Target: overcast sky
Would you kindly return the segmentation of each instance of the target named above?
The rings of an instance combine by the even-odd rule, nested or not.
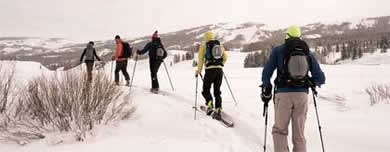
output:
[[[212,24],[222,22],[256,22],[268,24],[274,27],[285,27],[291,24],[297,24],[302,25],[322,21],[340,20],[361,17],[384,16],[390,15],[390,0],[136,0],[26,0],[0,0],[0,37],[9,36],[63,37],[80,41],[112,39],[115,34],[120,34],[126,37],[137,37],[151,34],[157,29],[163,33],[205,24]]]

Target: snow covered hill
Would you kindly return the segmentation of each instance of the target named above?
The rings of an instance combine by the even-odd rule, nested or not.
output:
[[[0,44],[1,48],[0,53],[5,55],[12,54],[16,53],[20,51],[36,54],[47,52],[58,52],[62,48],[75,44],[76,43],[68,40],[57,38],[46,39],[42,38],[31,38],[25,37],[27,38],[0,38]]]
[[[266,50],[282,41],[284,37],[284,27],[271,26],[267,24],[252,22],[246,23],[221,23],[190,28],[173,32],[160,34],[164,43],[167,48],[175,50],[179,50],[192,51],[197,49],[197,45],[203,40],[203,33],[207,31],[214,31],[219,39],[224,41],[225,46],[230,50],[236,50],[248,52],[253,51]],[[79,62],[76,58],[79,57],[87,42],[73,42],[68,40],[56,38],[52,39],[40,38],[14,38],[6,37],[0,39],[0,60],[8,60],[33,61],[41,63],[52,70],[64,67],[67,69],[71,68]],[[332,22],[315,23],[302,26],[303,33],[303,37],[308,40],[312,47],[319,46],[325,42],[342,40],[347,41],[359,40],[363,39],[367,40],[376,41],[385,34],[389,32],[390,26],[390,16],[384,16],[386,17],[366,18]],[[113,40],[99,41],[95,42],[98,52],[103,55],[105,59],[109,60],[110,56],[115,45]],[[143,48],[145,44],[150,40],[150,36],[143,37],[129,40],[134,47],[138,49]],[[333,59],[327,63],[333,63]],[[327,56],[326,58],[335,58]]]
[[[18,145],[4,143],[0,143],[0,152],[84,152],[88,151],[99,152],[113,151],[118,152],[136,151],[140,152],[159,151],[182,152],[213,152],[217,151],[226,152],[247,152],[262,151],[264,131],[264,119],[262,115],[262,103],[259,96],[260,92],[259,88],[261,69],[244,69],[241,64],[247,53],[230,52],[228,61],[224,70],[228,77],[238,102],[236,107],[229,93],[225,81],[222,87],[222,91],[224,111],[230,115],[235,122],[235,128],[227,128],[203,114],[198,113],[196,121],[194,117],[195,81],[192,61],[181,62],[172,66],[167,65],[175,87],[175,91],[171,90],[164,66],[160,67],[159,78],[162,95],[156,95],[149,92],[150,85],[149,66],[147,61],[138,61],[134,81],[134,87],[129,99],[136,110],[132,117],[118,126],[108,126],[99,128],[87,142],[77,143],[73,142],[56,145],[52,145],[49,139],[33,143],[22,147]],[[344,65],[321,65],[327,77],[327,83],[319,91],[318,105],[322,123],[326,150],[334,152],[386,152],[390,150],[390,133],[388,129],[389,123],[387,115],[390,108],[388,104],[369,105],[369,97],[363,90],[373,83],[388,83],[389,64],[368,66],[359,64],[346,64]],[[308,151],[321,151],[321,149],[313,104],[310,99],[310,105],[306,129]],[[268,135],[268,139],[272,139],[271,132],[273,121],[273,108],[271,105]],[[268,140],[268,150],[272,152],[272,140]],[[110,63],[104,69],[108,75],[110,72]],[[200,94],[198,100],[198,106],[204,102]],[[121,87],[122,91],[127,94],[129,88]],[[133,60],[129,65],[130,72],[134,64]],[[21,72],[26,69],[18,67],[16,71]],[[73,70],[85,70],[84,66]],[[26,75],[23,79],[29,79],[30,75]],[[166,62],[173,61],[172,56]],[[39,71],[34,69],[34,73]]]

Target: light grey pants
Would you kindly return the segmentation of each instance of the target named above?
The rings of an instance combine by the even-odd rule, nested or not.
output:
[[[288,141],[287,136],[288,138],[288,127],[291,119],[292,125],[292,139],[294,147],[293,148],[293,152],[306,152],[306,140],[304,135],[305,123],[307,117],[308,105],[308,94],[301,92],[293,92],[289,93],[277,93],[275,97],[275,123],[272,132],[274,144],[274,152],[289,152]]]

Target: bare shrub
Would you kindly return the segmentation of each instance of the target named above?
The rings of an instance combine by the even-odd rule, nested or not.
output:
[[[365,90],[366,92],[370,97],[370,105],[372,106],[376,104],[383,103],[390,104],[390,84],[375,84]]]
[[[70,132],[74,133],[76,140],[81,141],[85,140],[87,132],[93,129],[95,125],[112,123],[129,117],[132,111],[128,109],[129,101],[118,101],[122,93],[118,88],[112,84],[104,73],[95,74],[93,82],[88,82],[86,75],[79,76],[79,74],[72,72],[66,72],[61,74],[56,73],[54,76],[41,76],[30,81],[21,93],[16,103],[13,107],[11,112],[2,120],[0,118],[0,139],[20,142],[21,141],[26,141],[45,138],[45,133],[56,132]]]
[[[14,88],[14,84],[15,68],[15,64],[11,63],[6,63],[4,66],[3,63],[0,63],[0,114],[4,113],[7,108],[7,107],[11,102],[12,98],[10,98],[10,95],[12,91]]]

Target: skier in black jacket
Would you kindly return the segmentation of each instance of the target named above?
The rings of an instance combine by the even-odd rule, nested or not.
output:
[[[80,60],[80,64],[82,64],[84,56],[85,56],[85,61],[87,69],[88,81],[91,82],[92,80],[92,72],[94,64],[95,58],[95,56],[98,61],[102,61],[101,60],[98,56],[97,57],[96,50],[93,46],[94,46],[94,42],[90,41],[87,46],[84,50],[81,56]]]
[[[137,53],[141,55],[147,53],[145,52],[149,52],[149,60],[151,76],[152,83],[152,87],[150,91],[157,94],[159,91],[159,84],[157,76],[157,73],[161,64],[163,61],[167,56],[167,52],[164,47],[158,35],[158,31],[157,31],[153,34],[152,39],[152,41],[146,44],[146,45],[143,50],[138,50]]]

